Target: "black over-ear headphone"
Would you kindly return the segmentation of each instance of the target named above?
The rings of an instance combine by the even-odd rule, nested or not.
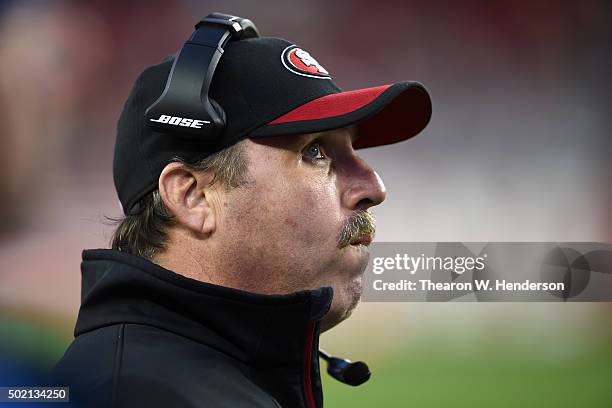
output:
[[[214,141],[219,137],[225,127],[225,114],[221,106],[208,95],[209,90],[214,73],[226,45],[231,40],[259,37],[259,33],[253,22],[247,19],[220,13],[211,13],[195,25],[195,31],[181,49],[174,61],[163,93],[145,112],[147,122],[154,130],[162,132],[178,132],[186,136],[192,136],[205,141]]]

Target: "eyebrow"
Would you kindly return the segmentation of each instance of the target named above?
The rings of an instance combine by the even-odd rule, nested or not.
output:
[[[357,126],[353,124],[348,126],[344,128],[345,131],[349,133],[351,141],[352,142],[354,142],[359,137],[357,129]],[[327,131],[319,132],[323,135],[334,131],[338,129],[333,129]],[[311,135],[313,134],[308,134]]]
[[[295,144],[297,145],[310,142],[315,139],[324,137],[328,134],[338,129],[332,129],[330,130],[313,133],[307,133],[296,135]],[[354,143],[359,137],[356,125],[351,125],[346,127],[346,131],[350,134],[351,143]]]
[[[315,137],[313,137],[314,133],[304,133],[306,134],[301,134],[295,136],[297,136],[294,143],[296,146],[299,145],[305,144],[315,139]]]

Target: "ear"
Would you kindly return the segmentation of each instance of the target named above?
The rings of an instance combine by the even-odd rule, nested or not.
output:
[[[197,234],[211,234],[215,229],[216,223],[215,212],[211,204],[211,200],[207,197],[210,175],[199,172],[195,172],[179,162],[174,162],[166,165],[159,178],[159,193],[164,204],[178,223]]]

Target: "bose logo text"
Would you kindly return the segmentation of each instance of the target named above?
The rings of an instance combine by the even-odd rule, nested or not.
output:
[[[203,124],[208,124],[211,122],[209,121],[192,119],[166,115],[160,115],[159,119],[150,119],[150,121],[168,124],[185,127],[197,128],[201,128]]]

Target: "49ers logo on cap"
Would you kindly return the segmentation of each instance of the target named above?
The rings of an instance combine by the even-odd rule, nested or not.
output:
[[[296,74],[308,77],[320,79],[331,79],[329,74],[309,53],[294,45],[293,45],[286,48],[281,55],[281,60],[284,66],[290,71]]]

